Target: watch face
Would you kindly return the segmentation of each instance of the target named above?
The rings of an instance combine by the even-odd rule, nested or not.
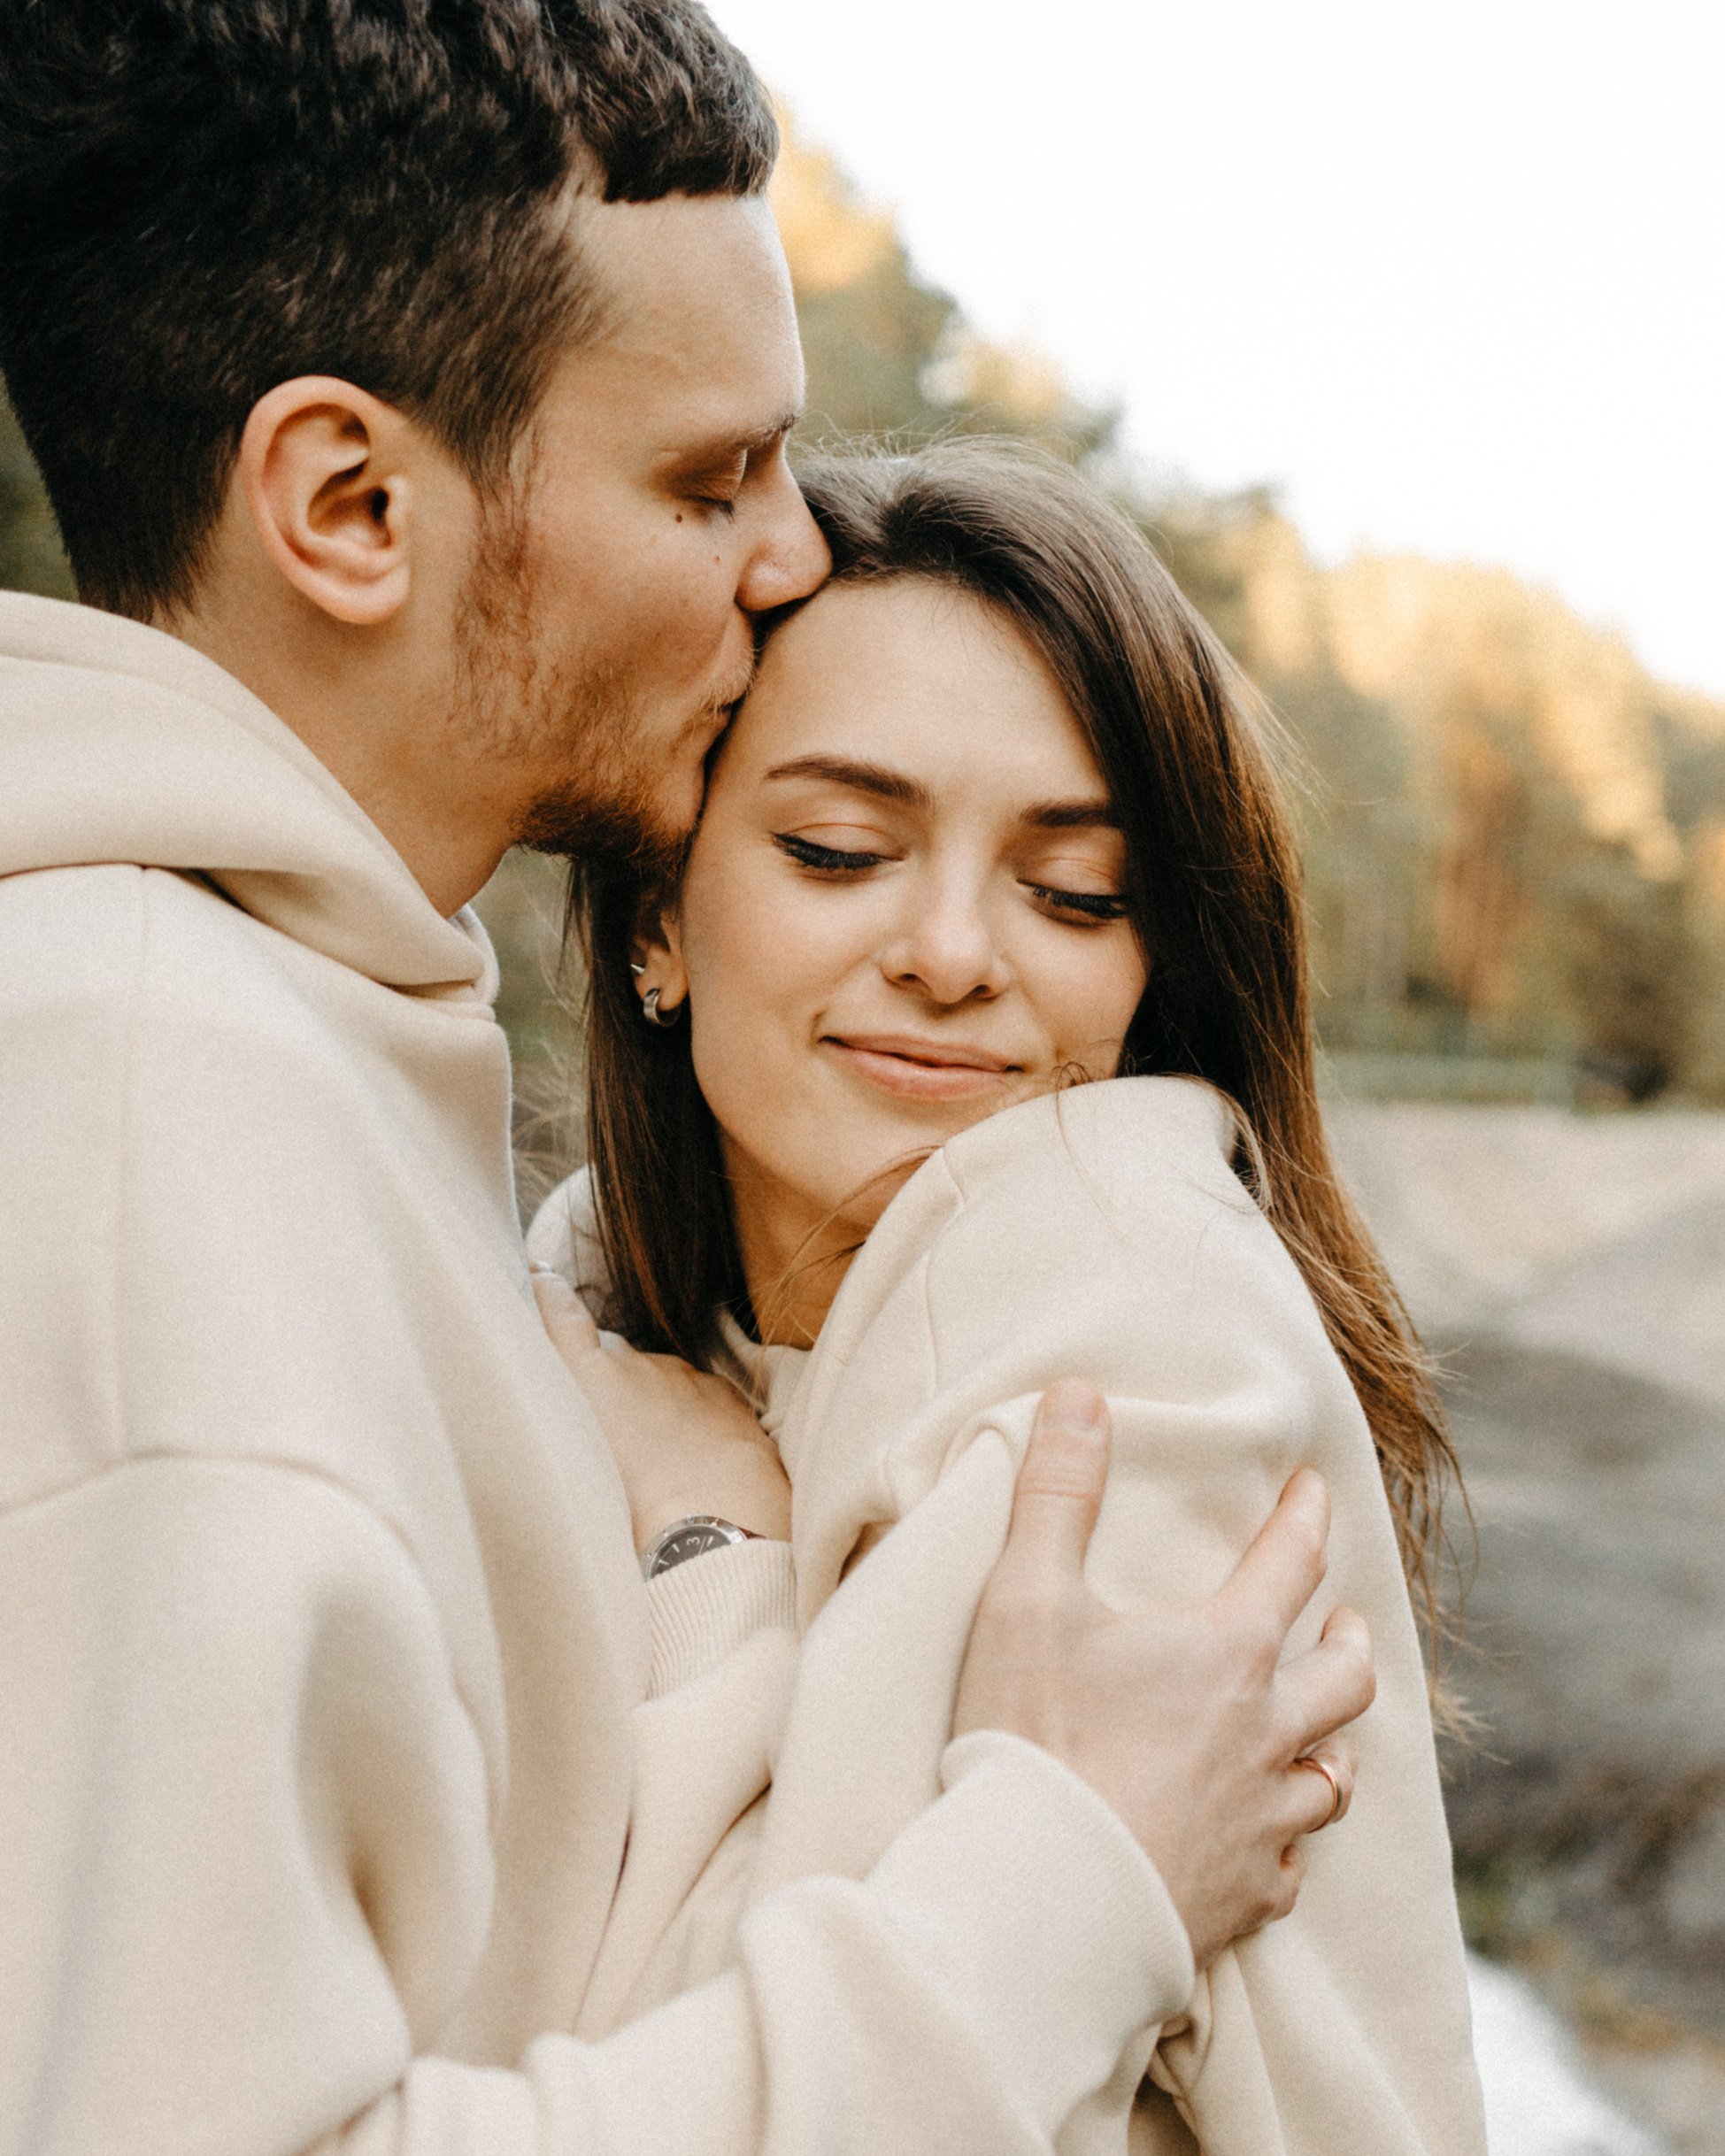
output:
[[[736,1537],[736,1531],[718,1521],[691,1521],[655,1548],[647,1577],[652,1577],[688,1559],[729,1545]]]

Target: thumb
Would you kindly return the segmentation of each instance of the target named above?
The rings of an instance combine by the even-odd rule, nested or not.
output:
[[[1109,1462],[1111,1426],[1107,1405],[1099,1391],[1082,1380],[1062,1379],[1051,1385],[1042,1398],[1017,1479],[1005,1557],[1054,1583],[1081,1572],[1100,1508]]]
[[[571,1367],[588,1356],[603,1351],[599,1328],[586,1306],[558,1273],[535,1263],[530,1269],[531,1284],[540,1314],[555,1347]]]

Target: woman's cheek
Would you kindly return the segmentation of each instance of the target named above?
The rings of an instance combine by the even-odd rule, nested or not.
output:
[[[765,1047],[761,1028],[735,1006],[707,999],[705,1016],[694,1017],[691,1049],[697,1083],[717,1123],[728,1139],[764,1164],[772,1163],[775,1131],[785,1113],[782,1073]]]
[[[1096,951],[1082,966],[1067,973],[1059,1019],[1050,1031],[1060,1043],[1056,1063],[1080,1062],[1096,1076],[1116,1075],[1126,1037],[1143,994],[1147,976],[1135,942],[1125,949],[1111,948]]]
[[[791,970],[795,959],[776,928],[762,935],[759,922],[774,920],[771,912],[754,914],[752,925],[733,936],[705,937],[689,951],[693,1057],[697,1084],[721,1126],[733,1138],[766,1159],[774,1151],[774,1129],[796,1112],[807,1028]]]

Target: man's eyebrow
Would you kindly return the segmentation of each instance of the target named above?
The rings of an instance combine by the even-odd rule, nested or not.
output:
[[[764,776],[769,781],[817,778],[882,798],[926,811],[933,808],[933,797],[927,789],[907,775],[876,764],[817,753],[797,758],[771,768]]]
[[[666,453],[669,460],[691,466],[708,463],[718,464],[742,456],[745,457],[774,446],[794,430],[802,417],[800,412],[792,409],[757,429],[733,434],[718,434],[693,444],[682,445]]]

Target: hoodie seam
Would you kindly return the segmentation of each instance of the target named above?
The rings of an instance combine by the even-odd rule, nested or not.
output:
[[[111,1459],[116,1466],[128,1459],[122,1410],[129,1344],[125,1321],[127,1276],[130,1263],[127,1231],[130,1220],[138,1084],[139,1047],[150,943],[150,896],[148,877],[141,868],[135,869],[136,933],[120,1074],[119,1109],[114,1136],[113,1261],[111,1267],[110,1352],[105,1359],[111,1374],[108,1405]]]
[[[967,1207],[971,1197],[943,1150],[938,1156],[942,1175],[955,1202],[952,1208],[936,1229],[920,1259],[920,1299],[928,1346],[931,1388],[936,1393],[942,1388],[943,1359],[934,1305],[932,1282],[935,1252],[942,1237]]]

